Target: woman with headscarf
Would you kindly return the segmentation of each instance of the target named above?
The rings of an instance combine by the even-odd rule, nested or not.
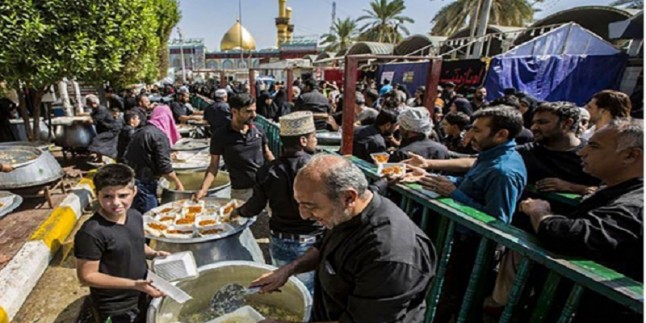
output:
[[[471,103],[466,98],[462,97],[455,97],[452,102],[450,106],[450,110],[449,113],[454,113],[461,112],[469,116],[470,118],[473,114],[473,111],[471,105]]]
[[[289,113],[289,108],[285,102],[278,104],[267,91],[262,91],[256,103],[257,107],[257,112],[264,117],[275,122],[279,122],[279,117]]]
[[[126,163],[135,170],[135,183],[138,189],[132,207],[136,209],[143,214],[149,210],[158,206],[157,193],[157,188],[160,177],[164,177],[174,184],[176,190],[184,191],[183,185],[174,172],[171,161],[171,146],[177,142],[181,137],[175,125],[171,110],[166,104],[155,107],[146,125],[134,133],[127,147],[124,158]]]

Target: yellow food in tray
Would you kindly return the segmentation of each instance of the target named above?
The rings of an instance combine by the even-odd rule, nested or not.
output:
[[[388,163],[384,164],[380,164],[378,170],[378,175],[380,176],[393,175],[397,176],[404,175],[406,170],[405,165],[406,164],[400,163]]]
[[[157,230],[166,230],[168,226],[160,223],[150,222],[152,223],[147,223],[147,226],[152,229]]]
[[[380,164],[387,163],[390,157],[388,153],[372,153],[370,155],[375,162],[376,164]]]
[[[184,230],[176,229],[172,229],[166,231],[167,234],[171,234],[188,235],[192,235],[193,233],[193,231],[191,230]]]
[[[198,226],[202,227],[207,226],[216,225],[217,223],[218,222],[214,219],[203,219],[198,222]]]
[[[200,229],[199,232],[200,235],[209,235],[218,234],[224,231],[223,229],[219,228],[211,228],[209,229]]]
[[[187,225],[192,224],[195,222],[195,218],[193,217],[187,217],[189,216],[178,219],[175,223],[177,225]]]

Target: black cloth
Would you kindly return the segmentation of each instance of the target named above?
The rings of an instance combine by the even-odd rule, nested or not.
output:
[[[193,112],[187,107],[185,103],[181,103],[175,101],[171,103],[171,108],[172,114],[176,124],[180,124],[180,117],[183,116],[189,116],[193,114]]]
[[[263,131],[254,125],[252,125],[245,135],[231,128],[230,124],[227,126],[218,128],[212,135],[210,146],[210,153],[213,155],[221,155],[224,160],[230,175],[231,185],[232,189],[245,189],[252,188],[255,183],[256,173],[264,162],[264,147],[268,141]]]
[[[474,112],[482,108],[484,108],[488,106],[489,104],[489,102],[485,100],[483,102],[479,103],[472,99],[470,102],[471,108],[472,111]]]
[[[537,234],[540,239],[547,244],[548,248],[560,253],[588,258],[600,263],[638,281],[643,282],[643,203],[644,187],[643,178],[635,178],[619,184],[601,189],[588,198],[582,201],[572,213],[566,216],[558,215],[546,219],[541,222]]]
[[[119,127],[118,123],[113,117],[109,110],[105,106],[100,106],[91,112],[91,116],[96,129],[97,134],[101,134],[101,133],[109,131],[118,130],[117,127]]]
[[[328,99],[321,93],[317,90],[313,90],[309,92],[303,93],[296,99],[295,104],[294,111],[310,111],[314,113],[324,113],[329,114],[330,110],[330,105]],[[317,130],[326,129],[327,121],[322,119],[318,119],[320,120],[315,120],[315,125]]]
[[[444,144],[447,148],[450,151],[458,153],[463,154],[473,155],[478,153],[471,146],[471,144],[467,144],[466,146],[462,145],[463,140],[466,133],[464,130],[458,137],[446,136],[444,139]]]
[[[146,278],[147,266],[144,249],[145,241],[142,216],[138,211],[131,209],[127,211],[126,221],[123,225],[112,222],[97,213],[85,222],[75,236],[74,243],[74,253],[76,258],[92,261],[99,261],[99,272],[108,275],[136,280]],[[90,287],[90,296],[93,303],[103,315],[119,314],[138,307],[138,302],[142,293],[134,290],[118,289],[103,289]]]
[[[352,154],[357,157],[369,162],[373,161],[370,155],[372,153],[385,152],[387,148],[387,145],[384,139],[376,125],[369,125],[365,126],[362,126],[355,129],[353,143],[353,150]]]
[[[230,125],[231,117],[231,113],[230,108],[227,102],[220,101],[216,101],[216,102],[206,107],[204,111],[204,118],[209,124],[212,132],[214,132],[219,128],[221,128]]]
[[[135,106],[137,107],[134,107],[132,111],[133,111],[138,115],[140,122],[139,128],[140,128],[147,125],[148,115],[148,114],[145,108],[139,106]]]
[[[171,154],[171,147],[168,138],[162,131],[152,124],[149,124],[138,130],[132,135],[131,140],[126,149],[124,159],[127,164],[134,169],[136,178],[145,181],[155,180],[164,175],[173,172],[170,154]]]
[[[125,106],[123,98],[122,98],[116,94],[112,93],[107,99],[107,108],[110,109],[116,108],[120,111],[124,111],[125,110]]]
[[[258,107],[258,114],[259,114],[268,119],[278,123],[279,121],[279,117],[290,113],[290,109],[287,103],[278,104],[275,102],[273,102],[269,105],[264,104],[264,103]]]
[[[252,197],[239,209],[240,215],[245,216],[253,216],[258,214],[264,209],[268,202],[271,209],[271,216],[269,220],[269,227],[274,232],[286,233],[290,234],[313,235],[318,234],[323,232],[323,227],[314,221],[301,219],[298,204],[294,199],[293,184],[297,172],[311,159],[311,155],[302,151],[289,154],[285,154],[269,163],[262,166],[259,170],[256,177],[256,183]]]
[[[515,147],[523,159],[527,170],[529,184],[534,184],[539,180],[552,177],[559,178],[566,181],[582,185],[591,186],[595,186],[599,185],[600,181],[594,177],[584,172],[582,168],[581,159],[576,153],[586,145],[583,140],[580,145],[571,150],[565,151],[557,151],[549,150],[539,143],[533,142]]]
[[[123,162],[126,149],[131,140],[132,136],[135,134],[136,129],[129,125],[125,125],[121,130],[118,137],[117,146],[117,162]]]
[[[449,159],[449,151],[445,146],[430,139],[423,135],[408,141],[406,140],[402,141],[401,147],[390,155],[389,162],[399,162],[411,157],[407,154],[410,152],[417,154],[427,159]]]
[[[16,104],[8,98],[0,98],[0,142],[5,142],[18,141],[17,137],[11,130],[11,125],[10,121],[11,117],[11,111],[17,108]]]
[[[515,141],[520,145],[527,143],[533,142],[533,133],[527,128],[523,127],[520,133],[516,136]]]
[[[316,246],[320,252],[319,264],[316,274],[312,315],[312,321],[369,322],[423,322],[426,309],[425,299],[427,287],[434,273],[436,257],[432,242],[409,218],[405,213],[389,200],[375,193],[372,199],[362,213],[326,232],[323,239]]]
[[[124,106],[125,110],[129,110],[137,106],[136,97],[126,97],[124,100]]]

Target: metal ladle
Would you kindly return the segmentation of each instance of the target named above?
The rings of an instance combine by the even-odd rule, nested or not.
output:
[[[221,316],[234,311],[245,305],[245,298],[260,291],[261,287],[255,287],[249,288],[237,283],[232,283],[224,286],[217,290],[211,299],[210,306],[212,313],[218,316]]]

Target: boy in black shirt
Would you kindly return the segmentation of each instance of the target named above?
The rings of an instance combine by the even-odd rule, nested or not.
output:
[[[112,323],[123,323],[144,322],[147,304],[150,297],[160,297],[164,294],[153,287],[149,281],[145,280],[147,271],[146,258],[151,259],[157,256],[166,256],[170,254],[163,251],[155,251],[145,244],[142,215],[130,207],[137,190],[134,184],[134,171],[124,164],[110,164],[99,169],[93,179],[100,208],[93,216],[84,223],[75,237],[74,252],[77,259],[77,275],[81,283],[90,287],[90,298],[96,322],[104,322],[109,318]]]

